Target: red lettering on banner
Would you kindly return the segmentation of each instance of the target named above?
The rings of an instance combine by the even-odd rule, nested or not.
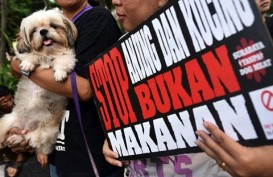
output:
[[[139,100],[143,115],[144,119],[153,117],[156,113],[156,106],[160,113],[166,113],[170,111],[172,107],[176,110],[183,108],[183,102],[185,106],[193,105],[192,104],[191,98],[182,85],[182,72],[180,67],[177,67],[172,70],[166,72],[151,79],[147,81],[149,85],[143,84],[135,87],[135,92]],[[162,95],[162,100],[161,102],[160,95]]]
[[[120,53],[117,48],[113,48],[109,53],[103,55],[103,60],[97,60],[94,64],[90,66],[89,71],[90,69],[91,82],[94,88],[94,90],[99,102],[103,105],[98,105],[99,108],[102,114],[103,121],[107,130],[112,130],[112,122],[115,128],[119,128],[121,121],[124,125],[128,125],[130,123],[136,122],[136,116],[133,110],[131,102],[128,95],[129,83],[122,57]]]
[[[107,107],[106,101],[101,91],[100,90],[100,85],[101,87],[103,80],[105,83],[104,73],[104,68],[103,63],[101,59],[98,59],[96,62],[96,68],[95,65],[90,65],[89,67],[89,71],[91,82],[93,87],[93,91],[97,97],[99,103],[101,103],[101,105],[99,105],[99,107],[102,117],[103,122],[106,128],[107,129],[111,129],[111,121],[109,111]],[[102,73],[100,76],[98,75],[101,73]]]
[[[166,85],[164,80],[163,75],[159,75],[155,77],[149,80],[148,79],[148,84],[151,90],[154,100],[156,106],[158,110],[160,110],[161,113],[166,113],[170,111],[171,107],[170,100],[167,89],[165,85]]]
[[[202,100],[209,100],[215,97],[215,96],[212,89],[209,84],[207,79],[204,74],[202,69],[199,64],[197,59],[193,59],[185,64],[186,72],[186,74],[188,78],[189,85],[191,92],[191,97],[194,104],[200,103],[204,101]]]
[[[167,85],[169,91],[170,89],[170,93],[174,110],[177,110],[182,108],[184,103],[184,105],[185,107],[193,104],[190,96],[182,85],[182,70],[180,67],[176,67],[171,71],[164,73],[164,78],[168,84]]]
[[[214,88],[214,93],[217,97],[225,95],[225,92],[223,88],[223,85],[228,89],[230,93],[232,93],[241,90],[239,83],[233,69],[232,63],[231,65],[228,55],[228,51],[225,45],[222,45],[215,50],[219,60],[218,62],[217,58],[211,53],[213,52],[209,52],[203,55],[202,57],[205,64],[208,69],[209,74]]]
[[[140,84],[134,88],[140,104],[142,112],[142,115],[144,119],[154,117],[156,113],[156,109],[155,104],[152,98],[151,97],[151,92],[148,85],[146,84]]]
[[[113,101],[111,96],[116,96],[116,92],[114,86],[113,87],[113,82],[111,79],[111,75],[114,73],[109,73],[109,70],[106,69],[111,69],[112,62],[108,54],[104,54],[106,55],[103,55],[103,62],[104,72],[100,74],[102,78],[107,78],[107,81],[103,82],[103,87],[107,98],[107,102],[110,108],[111,114],[108,116],[112,116],[109,119],[113,121],[115,127],[120,127],[120,123],[117,117],[117,115],[115,109],[115,105],[116,105]],[[108,84],[109,84],[112,90],[109,91]],[[110,126],[107,130],[111,129],[111,127]],[[96,62],[95,65],[96,67]],[[113,93],[115,94],[112,94]]]
[[[230,62],[227,52],[226,46],[223,45],[215,49],[216,53],[216,57],[211,51],[202,55],[202,60],[193,59],[185,63],[185,72],[187,79],[182,84],[182,70],[180,66],[173,69],[148,80],[147,83],[140,84],[134,88],[142,111],[142,115],[144,119],[153,118],[158,112],[162,114],[167,113],[172,109],[176,110],[216,98],[220,96],[224,96],[227,92],[232,93],[241,90],[237,79]],[[207,79],[199,63],[199,62],[203,61],[209,74],[210,78]],[[188,85],[189,91],[183,87]]]
[[[117,48],[113,48],[110,52],[111,58],[113,62],[114,66],[114,67],[111,68],[111,73],[115,73],[117,75],[112,75],[114,82],[116,85],[116,89],[118,93],[118,98],[115,99],[115,103],[119,103],[119,100],[122,105],[122,111],[120,106],[117,106],[119,114],[120,117],[124,125],[128,125],[129,123],[133,123],[137,121],[136,116],[134,111],[128,94],[129,86],[129,80],[126,71],[122,56],[121,55]],[[114,88],[111,89],[115,90]]]

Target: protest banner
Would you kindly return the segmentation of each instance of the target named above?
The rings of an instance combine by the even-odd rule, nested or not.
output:
[[[252,146],[258,146],[272,144],[273,134],[273,74],[272,61],[273,51],[271,39],[254,1],[250,0],[217,0],[213,1],[203,0],[174,0],[143,23],[133,31],[125,35],[118,42],[87,65],[87,69],[93,94],[107,139],[112,149],[119,153],[121,159],[125,160],[197,152],[201,151],[194,142],[198,137],[194,132],[199,129],[205,130],[202,122],[206,120],[214,123],[233,139],[245,145]]]

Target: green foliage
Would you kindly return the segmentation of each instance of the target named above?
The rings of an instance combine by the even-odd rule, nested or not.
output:
[[[23,0],[25,1],[19,0],[8,0],[7,3],[7,22],[8,20],[6,35],[10,37],[9,38],[14,40],[15,39],[18,32],[19,32],[19,28],[22,18],[23,18],[38,10],[44,9],[46,3],[49,8],[55,4],[46,1],[36,0]]]
[[[4,85],[8,87],[13,90],[16,90],[17,82],[18,84],[18,79],[13,76],[10,71],[10,65],[7,63],[3,64],[5,65],[0,66],[0,84]]]

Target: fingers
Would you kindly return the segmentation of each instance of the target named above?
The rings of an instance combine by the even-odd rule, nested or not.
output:
[[[207,153],[210,157],[214,158],[217,162],[218,163],[224,162],[228,163],[232,163],[233,161],[232,157],[218,144],[215,140],[203,131],[201,130],[202,131],[197,131],[197,135],[201,137],[203,141],[197,140],[196,143],[199,147]]]
[[[21,147],[18,146],[14,147],[10,147],[11,151],[15,153],[20,153],[24,152],[24,147]]]
[[[11,61],[16,59],[16,56],[11,53],[7,52],[5,52],[6,58],[10,63]]]
[[[3,96],[1,97],[0,98],[0,107],[4,107],[8,105],[9,105],[9,100],[5,97],[7,96]]]
[[[227,135],[217,127],[213,124],[209,122],[205,122],[204,125],[206,129],[210,132],[213,138],[214,138],[218,145],[222,147],[225,151],[229,153],[229,155],[233,157],[234,159],[240,155],[240,151],[243,147],[238,143]]]
[[[26,141],[24,141],[19,144],[15,146],[8,146],[11,150],[12,152],[17,153],[27,152],[31,152],[33,151],[33,147],[29,146],[28,143],[30,142]]]
[[[15,134],[18,135],[23,135],[27,134],[27,130],[23,130],[17,127],[13,127],[13,129],[12,127],[8,133],[8,137],[9,137]]]
[[[222,147],[217,144],[214,140],[203,131],[198,131],[197,134],[204,140],[196,140],[195,143],[209,156],[213,158],[221,169],[225,171],[225,170],[229,172],[231,174],[233,174],[233,170],[232,167],[234,163],[234,159],[227,153],[226,153]]]
[[[216,155],[212,149],[211,151],[211,148],[205,143],[201,140],[197,139],[195,142],[199,147],[211,157],[215,159],[216,157]],[[203,139],[208,139],[207,135],[208,137],[208,135],[202,132],[198,131],[197,130],[197,135],[201,137]]]
[[[228,171],[231,174],[236,174],[235,170],[238,167],[242,160],[241,158],[242,154],[246,154],[246,148],[244,147],[234,140],[227,135],[216,126],[213,124],[209,122],[205,122],[204,125],[211,135],[210,137],[205,131],[199,130],[195,133],[203,140],[196,140],[196,144],[205,152],[211,157],[214,158],[221,168]]]
[[[117,159],[119,156],[117,152],[112,151],[109,147],[107,140],[104,141],[103,149],[103,153],[105,158],[107,162],[115,166],[117,166],[122,167],[123,163]]]
[[[3,97],[0,97],[0,104],[2,104],[8,101],[8,100],[5,96],[1,96]]]
[[[20,142],[13,144],[15,143],[9,143],[7,142],[8,147],[14,152],[16,153],[27,152],[32,151],[33,148],[30,146],[29,145],[29,141],[28,141],[24,139],[21,140],[23,141],[18,141]],[[19,136],[27,134],[27,131],[25,130],[23,130],[17,127],[12,127],[14,128],[11,128],[7,135],[7,140],[13,136],[15,135],[19,135]],[[11,142],[13,142],[12,140]]]
[[[229,148],[230,151],[226,150],[227,143],[237,143],[229,137],[217,127],[211,123],[205,121],[204,125],[207,130],[211,133],[211,137],[205,131],[199,130],[196,132],[199,137],[203,139],[201,140],[196,140],[196,144],[205,152],[211,157],[214,158],[221,168],[230,171],[230,167],[236,162],[236,158],[231,155],[236,149]],[[233,145],[227,144],[231,147]]]
[[[23,138],[19,141],[15,141],[12,139],[16,134],[19,137],[26,134],[28,132],[25,130],[23,130],[17,127],[12,127],[14,128],[11,128],[7,135],[6,139],[7,141],[5,142],[6,144],[13,152],[18,153],[29,151],[31,147],[27,145],[30,143]]]

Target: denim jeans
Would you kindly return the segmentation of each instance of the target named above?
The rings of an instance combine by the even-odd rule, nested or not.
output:
[[[50,172],[50,176],[53,177],[58,177],[57,173],[56,172],[56,166],[54,165],[49,164]]]

